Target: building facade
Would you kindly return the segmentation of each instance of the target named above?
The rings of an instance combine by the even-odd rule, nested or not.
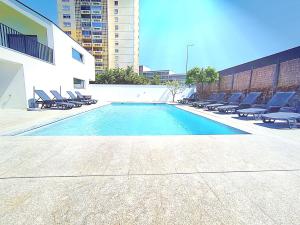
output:
[[[89,81],[95,79],[95,62],[94,57],[75,41],[67,35],[58,27],[45,17],[18,1],[14,0],[0,0],[0,109],[5,108],[15,108],[24,109],[29,107],[34,97],[33,89],[43,89],[50,95],[49,90],[60,90],[62,95],[66,96],[66,90],[83,89],[87,88]]]
[[[64,31],[78,42],[87,50],[95,56],[95,65],[96,73],[100,73],[109,68],[125,68],[128,66],[132,66],[135,72],[138,72],[139,58],[139,0],[57,0],[58,10],[58,17],[59,25]]]
[[[178,74],[170,70],[152,70],[149,68],[142,65],[139,68],[139,74],[149,79],[153,79],[154,76],[157,75],[160,77],[160,81],[163,83],[167,82],[168,81],[178,81],[183,84],[185,83],[186,79],[186,75],[184,74]]]

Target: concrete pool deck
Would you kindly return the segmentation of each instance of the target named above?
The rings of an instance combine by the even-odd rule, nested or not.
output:
[[[277,125],[273,128],[264,127],[260,121],[247,121],[234,118],[230,115],[222,115],[185,106],[177,106],[251,133],[250,135],[182,136],[135,137],[38,137],[0,136],[0,224],[149,224],[296,224],[300,224],[300,129],[288,129],[287,126]],[[14,112],[0,112],[0,133],[19,130],[33,125],[39,125],[48,121],[56,120],[98,106],[92,106],[70,111]]]

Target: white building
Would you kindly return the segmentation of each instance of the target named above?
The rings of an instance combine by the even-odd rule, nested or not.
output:
[[[149,79],[153,79],[154,76],[157,75],[160,77],[160,81],[163,83],[167,82],[168,81],[177,81],[183,84],[185,83],[186,79],[186,74],[179,74],[174,72],[170,70],[152,70],[146,66],[140,65],[139,68],[139,74]]]
[[[0,108],[25,108],[29,107],[29,103],[33,96],[33,88],[46,90],[44,91],[54,90],[61,90],[63,95],[68,90],[72,90],[76,88],[86,88],[90,80],[95,80],[95,61],[94,57],[52,22],[43,16],[21,3],[15,0],[0,0]]]

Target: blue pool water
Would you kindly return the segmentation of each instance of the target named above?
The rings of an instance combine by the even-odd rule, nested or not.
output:
[[[237,134],[245,134],[245,132],[239,130],[194,114],[180,109],[174,106],[165,104],[116,103],[102,107],[46,126],[21,134],[28,136],[130,136],[165,135],[215,135],[220,134],[224,135]]]

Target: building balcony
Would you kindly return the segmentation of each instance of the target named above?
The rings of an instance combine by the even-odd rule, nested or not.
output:
[[[93,43],[93,47],[102,47],[104,45],[101,43]]]
[[[37,41],[37,35],[26,35],[19,32],[1,23],[0,24],[0,46],[6,47],[14,50],[31,56],[47,62],[52,63],[54,62],[54,58],[53,49],[48,47],[49,46],[44,45]]]
[[[102,55],[103,53],[103,51],[93,51],[93,54],[98,55]]]
[[[81,10],[81,14],[91,14],[91,10]]]
[[[82,43],[83,47],[92,47],[92,43]]]
[[[91,19],[87,18],[81,18],[81,20],[80,18],[81,22],[91,22]]]

